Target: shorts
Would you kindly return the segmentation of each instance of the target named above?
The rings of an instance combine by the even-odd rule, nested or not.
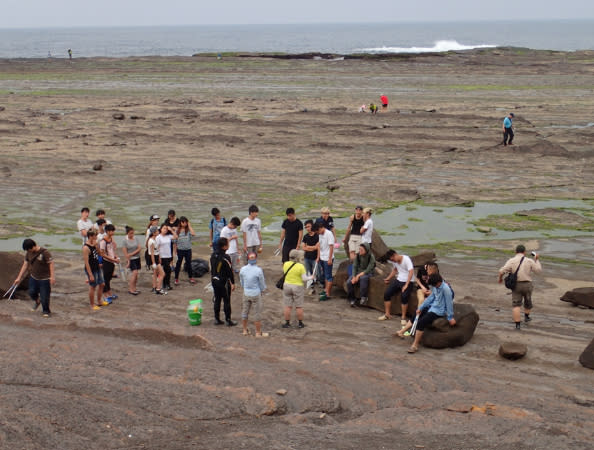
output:
[[[325,281],[327,282],[331,282],[333,281],[332,270],[333,268],[332,263],[327,263],[329,262],[320,260],[320,265],[322,269],[324,276]]]
[[[154,255],[155,264],[158,265],[160,264],[160,256],[158,255]],[[151,266],[152,264],[152,259],[151,261]]]
[[[285,307],[289,307],[302,308],[304,304],[304,297],[305,289],[303,285],[297,285],[289,284],[285,283],[283,289],[283,303]]]
[[[525,309],[532,309],[533,304],[532,303],[531,296],[533,288],[532,282],[528,281],[518,281],[515,288],[512,292],[512,303],[513,307],[521,307],[523,302]]]
[[[132,271],[139,270],[141,269],[141,265],[140,258],[135,258],[137,259],[132,259],[130,260],[129,269]]]
[[[247,320],[250,310],[253,305],[254,314],[253,319],[256,323],[261,321],[262,304],[262,299],[261,295],[251,296],[243,295],[242,308],[241,316],[243,320]]]
[[[348,243],[349,252],[353,252],[358,253],[358,249],[361,243],[362,237],[361,235],[350,235]]]
[[[85,267],[85,273],[87,276],[88,281],[89,279],[89,286],[94,287],[101,285],[105,283],[102,270],[100,269],[93,271],[93,275],[94,281],[92,282],[91,283],[89,275]]]

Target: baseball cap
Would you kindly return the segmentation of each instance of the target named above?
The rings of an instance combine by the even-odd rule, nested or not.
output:
[[[160,216],[155,214],[155,215],[150,216],[150,220],[149,218],[150,221],[155,220],[161,219],[160,218]]]

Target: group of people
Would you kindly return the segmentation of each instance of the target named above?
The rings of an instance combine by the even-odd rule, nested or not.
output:
[[[258,254],[263,252],[262,229],[258,206],[251,205],[243,222],[236,216],[227,222],[217,207],[211,210],[212,218],[209,223],[211,254],[210,261],[211,281],[214,294],[214,324],[236,326],[231,317],[231,293],[236,290],[236,274],[243,289],[242,315],[243,335],[251,334],[247,323],[252,310],[256,336],[265,337],[269,334],[262,331],[262,292],[267,288],[263,270],[257,264]],[[300,222],[293,208],[286,208],[286,218],[282,224],[277,252],[282,255],[283,328],[291,328],[291,311],[295,310],[298,328],[304,328],[303,313],[306,285],[310,286],[310,294],[315,293],[315,279],[322,288],[319,301],[329,300],[333,281],[334,251],[338,246],[334,221],[328,208],[322,208],[320,217]],[[171,273],[174,272],[174,284],[178,285],[184,262],[190,284],[195,284],[192,269],[192,241],[196,234],[189,220],[183,216],[178,218],[174,210],[169,210],[166,219],[159,225],[160,215],[150,216],[144,239],[140,241],[132,227],[127,226],[121,245],[128,273],[128,294],[138,296],[137,284],[143,251],[147,268],[152,271],[152,293],[164,295],[171,290]],[[399,292],[401,303],[401,328],[395,335],[404,339],[417,318],[415,339],[408,352],[417,352],[424,329],[438,317],[445,317],[454,326],[453,304],[454,292],[450,284],[444,280],[436,263],[429,263],[418,269],[416,276],[411,258],[390,249],[385,257],[393,269],[385,279],[384,312],[378,320],[391,320],[391,300]],[[106,218],[104,209],[97,210],[95,223],[89,219],[89,208],[84,207],[77,225],[82,241],[82,253],[89,291],[89,304],[94,312],[118,299],[111,286],[116,267],[121,264],[114,238],[115,226]],[[370,279],[374,274],[376,261],[372,251],[373,230],[372,209],[357,206],[351,216],[342,242],[347,247],[351,265],[346,285],[349,304],[353,307],[367,304]],[[33,311],[41,305],[44,318],[51,315],[49,302],[51,287],[56,281],[52,254],[28,238],[22,243],[26,256],[14,285],[19,284],[26,272],[30,272],[29,293],[34,302]],[[530,322],[532,284],[531,273],[539,273],[542,268],[538,255],[533,253],[534,259],[526,258],[524,245],[517,245],[515,257],[509,259],[499,272],[500,284],[505,274],[513,274],[517,281],[512,288],[513,318],[517,329],[521,328],[521,308],[524,307],[524,322]],[[408,310],[408,303],[415,289],[419,305],[413,316]],[[241,227],[243,247],[240,253],[238,227]],[[355,286],[359,286],[359,297],[355,297]],[[219,315],[223,305],[224,321]]]

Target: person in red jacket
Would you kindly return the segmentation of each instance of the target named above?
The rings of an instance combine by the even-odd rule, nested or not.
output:
[[[382,109],[385,110],[388,108],[388,102],[389,104],[388,98],[385,94],[381,94],[380,99],[382,105]]]

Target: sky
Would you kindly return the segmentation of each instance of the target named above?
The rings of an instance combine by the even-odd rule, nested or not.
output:
[[[473,0],[245,0],[49,0],[2,0],[0,19],[0,28],[57,27],[82,26],[120,26],[230,24],[342,23],[365,22],[402,22],[499,20],[594,19],[594,0],[519,0],[497,1]]]

